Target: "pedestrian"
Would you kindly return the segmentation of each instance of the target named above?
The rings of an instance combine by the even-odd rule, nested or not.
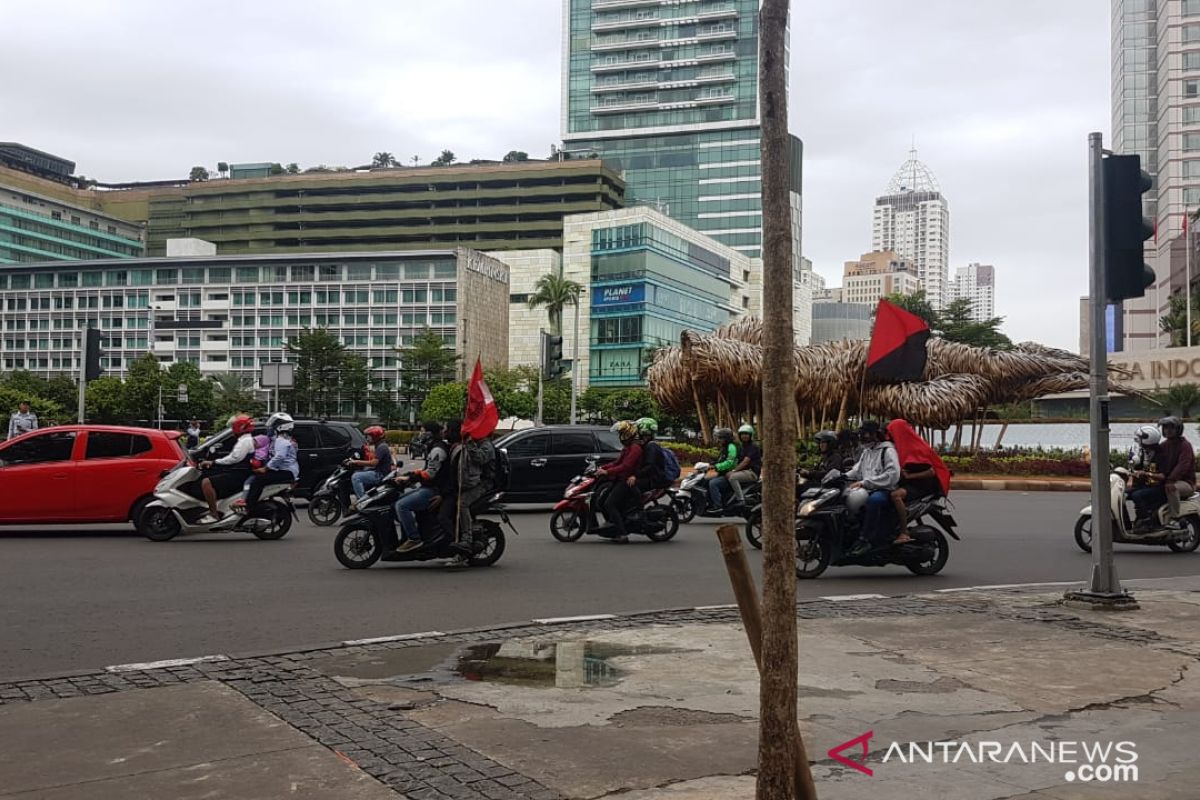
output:
[[[19,404],[19,410],[11,415],[7,438],[11,439],[21,435],[38,429],[38,420],[36,415],[31,411],[30,404],[27,400],[21,400]]]
[[[197,448],[200,442],[201,428],[199,420],[193,418],[189,423],[186,432],[186,445],[189,450]]]

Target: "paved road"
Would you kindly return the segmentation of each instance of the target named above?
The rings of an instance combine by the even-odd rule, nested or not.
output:
[[[504,559],[492,569],[451,571],[432,565],[379,565],[367,571],[346,571],[333,559],[334,530],[311,527],[301,512],[302,523],[280,542],[263,542],[248,536],[179,539],[157,545],[134,535],[128,529],[99,526],[83,532],[0,530],[0,679],[171,658],[285,648],[315,643],[428,630],[447,630],[542,617],[727,603],[732,597],[710,523],[687,525],[671,544],[655,544],[640,539],[626,547],[588,538],[572,545],[557,543],[549,536],[546,513],[518,513],[513,520],[523,535],[512,539]],[[830,569],[821,579],[800,583],[801,596],[865,593],[897,594],[951,587],[1085,579],[1090,559],[1073,545],[1070,529],[1087,495],[1071,493],[958,492],[954,497],[964,542],[953,545],[949,565],[939,577],[918,578],[899,567]],[[1120,577],[1170,577],[1200,574],[1200,555],[1118,546]],[[751,550],[750,559],[757,570],[762,554]]]

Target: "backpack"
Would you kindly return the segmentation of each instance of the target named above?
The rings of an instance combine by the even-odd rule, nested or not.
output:
[[[507,452],[500,448],[493,447],[493,458],[489,475],[484,476],[491,479],[491,492],[502,492],[508,489],[511,475],[511,468]]]
[[[681,468],[676,456],[671,450],[660,446],[659,448],[662,454],[663,468],[664,476],[667,481],[672,484],[681,477]]]

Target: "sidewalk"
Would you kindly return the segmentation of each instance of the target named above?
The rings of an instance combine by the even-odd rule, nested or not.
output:
[[[721,800],[753,797],[758,705],[756,672],[734,609],[722,607],[570,621],[543,621],[484,631],[420,635],[278,655],[137,667],[0,685],[0,798],[60,800],[135,798],[388,798],[486,800],[619,797],[623,800]],[[946,592],[915,596],[832,598],[798,604],[801,635],[800,717],[821,800],[948,798],[970,800],[1194,797],[1200,776],[1194,750],[1200,731],[1200,588],[1200,579],[1132,582],[1142,610],[1122,614],[1085,611],[1058,605],[1063,586]],[[868,775],[827,751],[869,733]],[[1014,753],[1035,754],[1033,743],[1062,755],[1062,763],[1026,763]],[[1122,766],[1121,754],[1136,752],[1137,783]],[[1099,757],[1092,748],[1111,742],[1133,743]],[[855,744],[842,757],[862,759]]]

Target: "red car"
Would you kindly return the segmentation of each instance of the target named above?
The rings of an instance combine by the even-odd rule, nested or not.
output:
[[[0,524],[114,523],[134,520],[144,504],[153,499],[153,492],[164,471],[177,466],[186,456],[178,441],[180,432],[128,427],[96,425],[70,425],[42,429],[0,443]]]

